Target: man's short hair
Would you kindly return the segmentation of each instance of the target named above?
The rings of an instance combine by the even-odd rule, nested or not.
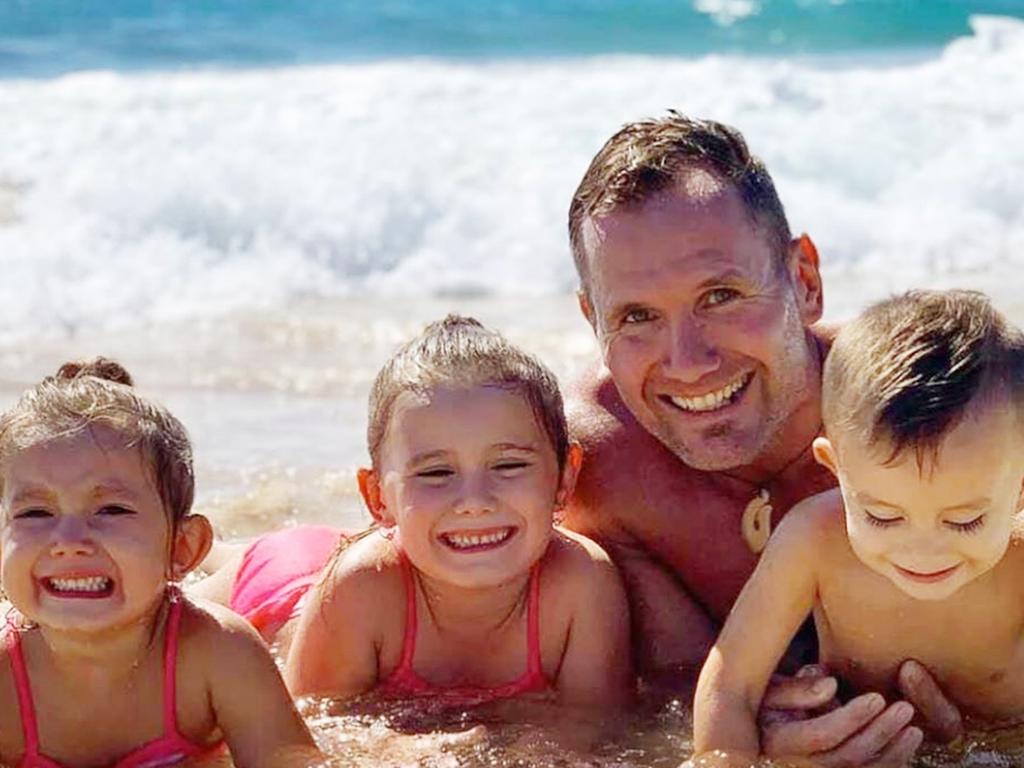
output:
[[[786,257],[792,237],[783,206],[779,199],[772,180],[762,161],[751,154],[741,133],[732,127],[714,121],[693,119],[671,110],[665,117],[628,123],[609,139],[595,156],[573,196],[569,211],[569,237],[582,288],[587,286],[587,256],[584,249],[582,229],[586,219],[605,215],[623,206],[639,206],[667,190],[691,169],[703,169],[736,188],[753,225],[765,235],[772,250],[783,261]]]
[[[961,421],[968,406],[980,396],[1006,397],[1014,406],[1013,419],[1024,399],[1024,336],[995,309],[984,294],[963,290],[935,291],[916,290],[878,302],[840,331],[825,362],[822,390],[822,413],[826,432],[833,438],[842,431],[853,434],[870,448],[880,444],[891,450],[887,462],[892,462],[909,450],[914,450],[920,468],[937,457],[943,437]]]

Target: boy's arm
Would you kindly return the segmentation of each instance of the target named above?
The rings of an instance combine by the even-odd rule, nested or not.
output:
[[[323,583],[314,587],[298,621],[298,626],[290,647],[283,675],[293,695],[327,695],[340,699],[352,698],[370,690],[378,683],[378,652],[373,636],[377,612],[382,604],[391,607],[393,603],[380,594],[381,573],[374,570],[330,574]]]
[[[574,573],[562,582],[571,585],[574,609],[565,648],[555,683],[560,703],[590,708],[621,707],[631,699],[633,679],[629,639],[629,610],[624,588],[615,567],[604,552],[594,543],[572,535],[579,549],[567,553]]]
[[[276,768],[282,765],[304,768],[322,764],[324,758],[315,745],[307,727],[298,713],[271,655],[259,636],[243,619],[234,616],[222,617],[218,614],[220,627],[207,629],[208,636],[203,644],[212,707],[232,756],[232,764],[241,768]]]
[[[694,705],[694,750],[698,754],[714,750],[722,750],[739,755],[756,756],[760,751],[756,716],[769,679],[801,623],[812,609],[817,587],[817,565],[826,542],[821,530],[829,509],[821,507],[820,499],[805,502],[790,512],[769,542],[754,573],[741,592],[700,674]]]

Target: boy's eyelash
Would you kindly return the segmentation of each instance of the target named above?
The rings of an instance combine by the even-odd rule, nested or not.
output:
[[[868,523],[875,526],[884,528],[894,525],[902,520],[902,518],[880,518],[875,516],[870,513],[865,511],[865,517]]]
[[[985,515],[983,514],[974,519],[963,523],[949,521],[948,525],[960,532],[967,533],[971,533],[976,531],[983,527]]]

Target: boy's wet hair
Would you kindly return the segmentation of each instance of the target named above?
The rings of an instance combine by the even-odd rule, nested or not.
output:
[[[574,194],[569,208],[568,225],[571,247],[583,291],[588,289],[588,268],[582,233],[584,223],[588,218],[604,216],[620,208],[641,205],[670,189],[692,170],[708,171],[719,180],[733,186],[739,194],[751,222],[766,239],[773,253],[784,263],[792,236],[785,212],[770,175],[762,161],[751,153],[741,133],[730,126],[714,121],[691,118],[671,109],[666,117],[629,122],[610,138],[596,154]]]
[[[1024,397],[1024,336],[995,309],[984,294],[964,290],[934,291],[916,290],[876,303],[840,331],[826,360],[823,377],[822,408],[825,430],[831,435],[850,430],[870,447],[882,444],[891,450],[886,463],[894,461],[906,451],[914,450],[920,468],[936,459],[943,437],[959,423],[970,404],[980,396],[1006,398],[1015,410],[1009,417],[1016,418]]]
[[[152,475],[152,480],[170,520],[174,526],[190,512],[194,496],[194,479],[191,444],[184,426],[164,406],[136,394],[130,374],[118,362],[102,357],[87,361],[65,363],[56,372],[22,394],[18,401],[0,417],[0,464],[19,452],[43,443],[73,437],[100,424],[115,433],[127,448],[137,448]]]
[[[429,324],[419,335],[404,345],[386,362],[373,383],[369,397],[368,448],[374,467],[379,467],[381,449],[396,399],[404,392],[423,392],[436,387],[467,388],[481,386],[501,387],[520,393],[527,401],[555,451],[561,470],[567,458],[569,442],[563,402],[555,376],[542,362],[509,342],[499,333],[489,330],[473,318],[451,314],[442,320]]]

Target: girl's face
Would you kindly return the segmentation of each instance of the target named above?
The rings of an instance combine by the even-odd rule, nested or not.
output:
[[[412,563],[427,576],[466,588],[497,586],[527,572],[544,553],[552,533],[553,510],[567,501],[579,464],[577,448],[561,474],[554,449],[527,401],[515,390],[491,386],[458,389],[438,388],[423,394],[403,393],[394,404],[381,452],[379,475],[372,474],[366,498],[375,516],[386,525],[397,525],[397,539]]]
[[[98,631],[143,619],[162,596],[168,579],[171,527],[158,492],[138,450],[125,447],[111,428],[96,425],[75,435],[38,444],[11,457],[3,464],[2,525],[0,529],[0,578],[10,600],[21,613],[41,626],[64,630]]]

